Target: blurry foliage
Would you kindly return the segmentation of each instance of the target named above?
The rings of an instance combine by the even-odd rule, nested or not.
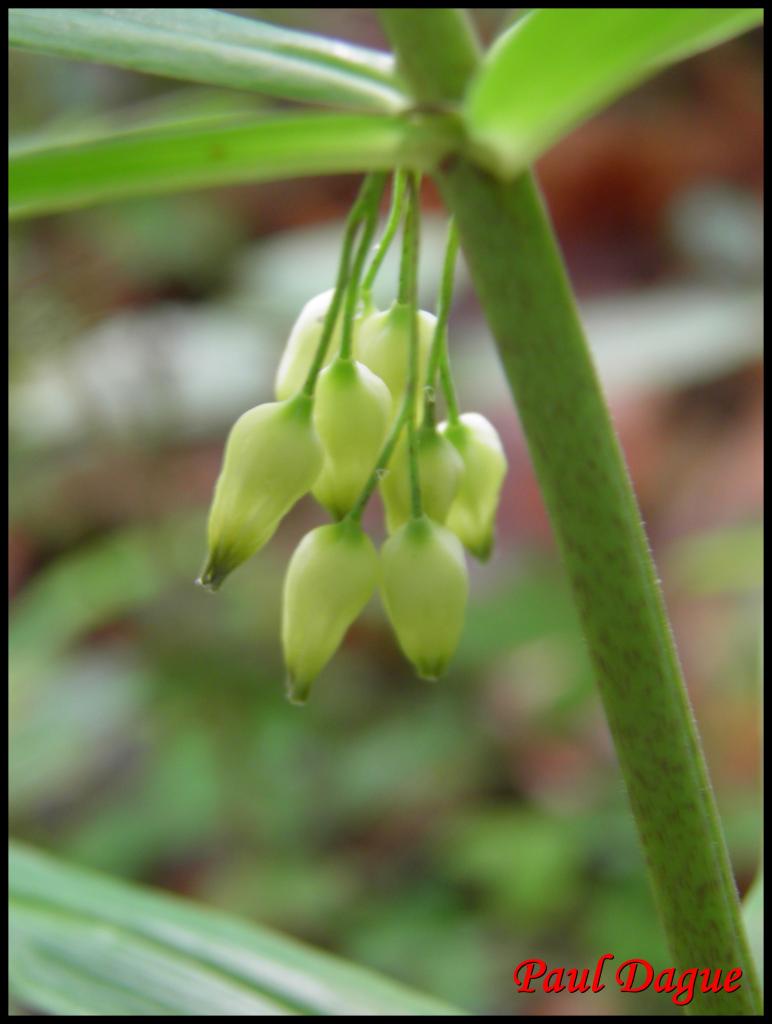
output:
[[[322,517],[305,502],[266,551],[239,572],[216,599],[192,586],[203,552],[204,516],[226,426],[243,407],[268,396],[277,353],[299,304],[331,282],[338,226],[324,223],[345,207],[352,183],[334,179],[126,203],[14,226],[11,235],[11,804],[13,833],[89,866],[176,890],[313,941],[461,1005],[510,1014],[512,967],[528,956],[584,967],[603,951],[667,962],[640,855],[569,597],[553,552],[541,543],[546,530],[522,447],[467,285],[463,285],[451,327],[463,399],[497,416],[509,432],[511,464],[499,550],[490,564],[473,568],[473,598],[461,647],[449,677],[436,686],[418,684],[403,664],[374,601],[301,713],[284,701],[277,630],[281,577],[294,539]],[[657,549],[741,887],[751,884],[758,860],[759,491],[753,478],[726,517],[717,503],[709,530],[668,534],[668,493],[654,489],[650,528],[669,541]],[[161,101],[170,85],[113,70],[13,53],[11,125],[21,133],[59,116],[63,126],[119,105]],[[641,297],[625,380],[659,395],[700,373],[701,329],[656,349],[658,301],[668,322],[674,306],[657,293]],[[757,263],[742,267],[752,193],[720,214],[739,210],[734,232],[725,232],[735,273],[737,316],[722,320],[711,376],[754,360]],[[618,367],[620,308],[594,307],[600,369]],[[674,218],[716,273],[719,233],[695,222],[694,203]],[[330,32],[330,18],[363,19],[361,10],[319,12],[260,9],[261,16]],[[442,225],[428,218],[424,255],[425,303],[433,302]],[[567,1004],[575,1012],[621,1012],[609,989]],[[624,1013],[670,1009],[651,994],[625,997]],[[681,295],[684,323],[704,296],[699,289]],[[351,40],[378,45],[372,22],[364,21]],[[293,229],[267,237],[262,232],[281,215]],[[386,263],[380,301],[386,302],[395,265]],[[740,407],[735,450],[749,443]],[[620,413],[623,443],[642,446]],[[648,460],[665,471],[666,439]],[[702,282],[696,256],[686,285]],[[502,12],[477,12],[492,27]]]

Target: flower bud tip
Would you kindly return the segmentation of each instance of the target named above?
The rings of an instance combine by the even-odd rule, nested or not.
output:
[[[494,545],[494,539],[491,534],[487,539],[479,544],[475,545],[470,544],[468,549],[473,556],[481,563],[487,563],[491,557]]]
[[[297,680],[292,673],[287,673],[285,680],[285,691],[289,702],[296,706],[302,706],[306,704],[309,696],[311,686],[310,682],[306,682],[302,683]]]
[[[198,578],[193,582],[197,585],[213,593],[217,592],[229,574],[231,570],[216,566],[210,558]]]

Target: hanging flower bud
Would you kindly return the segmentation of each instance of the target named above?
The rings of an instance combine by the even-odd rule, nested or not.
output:
[[[444,523],[459,486],[463,469],[462,460],[452,444],[432,426],[422,426],[416,433],[416,442],[418,473],[423,510],[429,518],[439,523]],[[381,481],[380,488],[386,514],[386,523],[389,533],[393,533],[409,519],[411,512],[411,494],[408,439],[404,432],[393,455],[387,472]]]
[[[371,540],[357,523],[348,519],[338,523],[318,527],[306,535],[292,556],[284,582],[282,618],[282,644],[288,676],[287,681],[288,693],[292,702],[301,703],[306,700],[312,682],[336,651],[349,627],[363,609],[376,588],[378,575],[378,557]]]
[[[302,388],[311,367],[323,332],[325,317],[335,291],[330,289],[309,300],[302,309],[291,331],[278,367],[275,384],[275,395],[280,401],[291,397]],[[334,357],[340,345],[341,337],[341,320],[339,316],[327,349],[324,366],[328,364]]]
[[[352,508],[373,469],[388,429],[391,412],[391,399],[387,386],[363,364],[339,358],[323,371],[317,381],[314,403],[314,423],[325,452],[324,466],[313,491],[315,498],[337,518],[341,518]]]
[[[392,411],[395,415],[401,406],[408,378],[410,335],[410,319],[413,314],[409,306],[395,301],[389,310],[372,314],[362,320],[356,337],[355,350],[358,359],[383,380],[389,389],[392,399]],[[419,381],[424,379],[436,318],[428,312],[418,311],[418,349]]]
[[[462,631],[468,591],[468,580],[462,546],[454,534],[444,527],[423,516],[411,520],[385,542],[381,552],[381,592],[387,613],[403,651],[422,678],[433,680],[441,675],[454,654]]]
[[[298,499],[312,487],[322,467],[322,448],[312,423],[312,400],[304,394],[287,401],[259,405],[245,412],[235,423],[227,439],[221,471],[216,485],[208,523],[208,558],[199,582],[215,591],[228,574],[263,546],[273,534],[280,520]]]
[[[502,485],[507,469],[507,460],[497,431],[485,417],[476,413],[465,413],[460,418],[460,424],[442,423],[439,430],[454,446],[463,460],[463,470],[458,491],[448,512],[447,525],[459,538],[470,552],[482,562],[489,558],[494,542],[494,524]]]

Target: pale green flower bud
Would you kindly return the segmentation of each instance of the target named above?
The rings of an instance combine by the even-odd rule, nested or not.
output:
[[[291,331],[278,367],[275,384],[275,393],[278,400],[284,400],[296,394],[303,386],[310,370],[323,332],[325,317],[335,291],[331,289],[311,299],[304,305]],[[339,349],[341,338],[341,317],[339,316],[327,349],[324,365],[329,364]]]
[[[410,319],[413,314],[409,306],[396,302],[387,311],[373,313],[362,320],[356,337],[355,350],[357,358],[385,382],[392,396],[392,411],[395,415],[401,407],[409,370]],[[419,380],[424,380],[436,319],[432,314],[420,310],[417,315],[418,323],[418,350]]]
[[[455,652],[462,631],[468,592],[468,577],[461,544],[453,532],[423,516],[411,520],[385,542],[381,552],[381,593],[387,613],[403,651],[422,678],[433,680],[442,674]]]
[[[445,522],[459,486],[463,470],[462,460],[453,445],[432,426],[421,426],[416,435],[417,463],[422,506],[427,516],[439,523]],[[411,512],[411,495],[408,438],[404,433],[393,455],[387,472],[379,485],[385,509],[387,530],[392,534],[409,519]]]
[[[476,413],[464,413],[457,424],[442,423],[439,429],[458,451],[463,461],[463,470],[459,488],[448,513],[447,525],[459,538],[470,552],[482,561],[488,560],[493,547],[495,518],[502,485],[507,469],[507,460],[497,431],[485,417]]]
[[[257,551],[270,539],[282,517],[313,485],[321,470],[323,459],[322,447],[312,423],[312,400],[302,395],[288,401],[263,404],[248,410],[236,421],[227,439],[221,471],[216,485],[208,523],[208,558],[199,582],[215,591],[229,573]]]
[[[338,359],[320,374],[316,387],[314,403],[314,423],[325,453],[323,470],[313,490],[314,497],[337,518],[341,518],[352,508],[374,467],[387,433],[391,416],[391,398],[387,386],[362,363]]]
[[[290,699],[297,703],[305,702],[312,682],[336,651],[349,627],[361,612],[376,588],[378,576],[378,557],[371,540],[357,523],[348,520],[316,528],[305,536],[290,560],[284,584],[282,619],[282,645],[288,674],[287,685]]]

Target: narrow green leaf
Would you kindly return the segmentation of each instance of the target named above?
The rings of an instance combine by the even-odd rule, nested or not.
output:
[[[512,177],[572,127],[640,81],[675,62],[747,30],[763,21],[763,7],[748,9],[689,8],[681,9],[539,9],[521,19],[492,46],[469,90],[465,111],[472,143],[479,157],[503,177]]]
[[[215,9],[189,9],[119,9],[121,17],[178,33],[191,33],[224,42],[255,47],[318,60],[341,69],[376,79],[393,86],[397,81],[393,55],[311,33],[281,27],[249,17],[234,16]],[[104,14],[116,14],[115,9],[95,9]]]
[[[128,106],[84,116],[67,110],[41,127],[15,135],[9,139],[9,156],[35,149],[45,149],[102,140],[120,135],[175,128],[223,127],[228,123],[244,122],[248,118],[261,116],[265,100],[256,96],[213,88],[183,85],[179,88]]]
[[[9,216],[20,217],[60,211],[132,196],[175,192],[211,186],[324,174],[386,170],[400,164],[419,170],[429,170],[452,144],[452,125],[442,119],[428,119],[422,123],[392,116],[316,114],[274,118],[223,127],[169,129],[138,132],[70,146],[63,145],[12,152],[9,163]]]
[[[364,110],[393,112],[406,107],[406,98],[399,89],[389,56],[334,40],[275,27],[258,21],[207,9],[10,9],[9,45],[45,54],[104,63],[163,76],[254,91],[286,99],[345,106]]]
[[[300,1015],[433,1015],[462,1013],[372,973],[268,931],[170,896],[159,894],[69,866],[20,844],[10,844],[10,987],[15,1003],[46,1013],[74,1015]]]
[[[11,969],[17,998],[47,1012],[62,1015],[104,1014],[177,1015],[281,1015],[299,1012],[183,954],[134,935],[124,935],[100,921],[93,921],[15,899],[11,905],[12,924]]]

